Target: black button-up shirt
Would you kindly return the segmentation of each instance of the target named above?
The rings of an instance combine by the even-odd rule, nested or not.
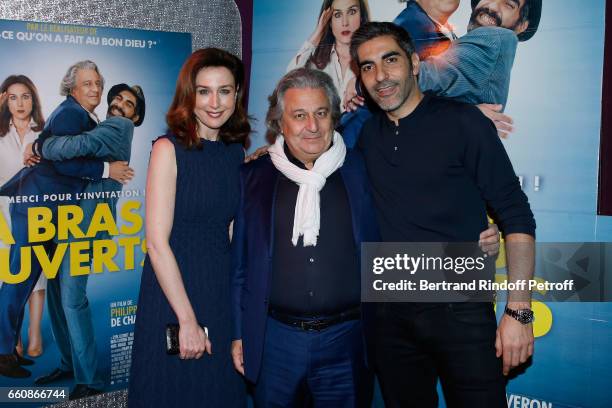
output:
[[[337,170],[328,177],[325,185],[320,193],[320,229],[316,246],[304,247],[302,236],[295,247],[291,242],[296,201],[299,188],[297,184],[280,173],[276,194],[274,231],[273,266],[271,284],[270,307],[274,310],[300,317],[310,317],[332,315],[359,306],[360,302],[360,281],[359,262],[353,232],[351,212],[347,194],[340,171]],[[306,169],[304,165],[292,156],[285,144],[285,153],[291,162],[301,168]]]
[[[382,239],[387,242],[477,242],[480,233],[487,228],[487,209],[504,234],[523,233],[535,236],[535,221],[526,196],[521,189],[518,179],[493,124],[474,106],[426,95],[411,114],[399,120],[398,126],[382,112],[377,113],[365,123],[358,143],[364,155],[373,191]]]

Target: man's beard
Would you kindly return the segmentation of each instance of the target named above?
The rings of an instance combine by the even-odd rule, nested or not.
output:
[[[411,73],[403,84],[398,81],[386,80],[379,83],[374,87],[374,94],[373,98],[381,109],[386,112],[392,112],[400,108],[409,98],[413,91],[413,83],[414,77]],[[397,86],[397,95],[398,101],[392,105],[383,105],[383,100],[375,92],[380,89],[389,86]],[[410,72],[412,72],[412,64],[410,64]]]
[[[494,19],[496,26],[501,27],[502,25],[502,20],[500,15],[486,7],[482,7],[473,10],[469,22],[468,27],[468,31],[483,26],[478,22],[478,18],[482,13]]]

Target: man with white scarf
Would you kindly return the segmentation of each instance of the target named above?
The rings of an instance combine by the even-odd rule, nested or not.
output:
[[[282,77],[271,97],[266,123],[278,136],[268,155],[245,165],[242,172],[241,203],[234,224],[233,247],[235,264],[233,269],[234,341],[232,348],[235,366],[255,387],[255,403],[258,407],[302,405],[306,401],[312,401],[315,406],[369,406],[372,388],[372,377],[365,365],[360,299],[360,243],[367,241],[378,241],[378,231],[363,160],[358,153],[347,151],[342,138],[334,129],[340,114],[340,101],[330,76],[317,70],[299,68]]]

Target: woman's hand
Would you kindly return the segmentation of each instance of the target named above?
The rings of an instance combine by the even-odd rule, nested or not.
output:
[[[356,85],[356,78],[352,78],[347,85],[343,97],[342,101],[343,103],[343,107],[345,111],[355,111],[359,106],[363,106],[365,102],[365,99],[357,94]]]
[[[208,352],[208,354],[212,354],[212,346],[210,341],[203,329],[195,322],[188,322],[190,323],[181,324],[179,330],[180,359],[198,359],[203,356],[204,352]]]
[[[32,148],[33,142],[28,144],[27,144],[24,150],[23,157],[23,164],[27,167],[31,167],[39,163],[40,161],[40,157],[35,155]]]
[[[331,7],[327,7],[320,16],[315,30],[309,39],[309,41],[312,45],[317,46],[323,37],[323,36],[328,25],[332,15],[332,11]]]

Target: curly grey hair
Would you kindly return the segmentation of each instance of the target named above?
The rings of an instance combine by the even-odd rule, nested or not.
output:
[[[102,90],[104,87],[104,79],[99,70],[97,65],[92,61],[88,60],[84,60],[76,63],[69,67],[60,84],[60,94],[63,96],[69,96],[76,85],[76,74],[78,70],[82,69],[86,69],[95,70],[100,77]]]
[[[280,79],[274,91],[269,97],[269,108],[267,112],[265,121],[267,128],[266,137],[270,143],[281,133],[280,122],[284,109],[284,96],[287,91],[294,88],[303,89],[307,88],[318,89],[323,89],[327,96],[330,105],[332,122],[333,126],[337,124],[341,114],[340,105],[340,98],[332,80],[329,75],[319,70],[308,68],[298,68],[289,72]]]

